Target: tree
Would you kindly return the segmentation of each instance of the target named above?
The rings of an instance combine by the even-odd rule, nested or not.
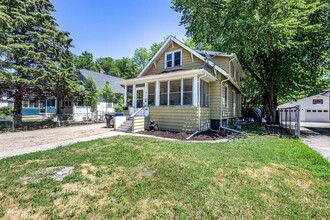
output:
[[[107,105],[108,107],[108,103],[109,103],[113,102],[112,103],[116,101],[116,97],[114,92],[112,88],[110,86],[109,82],[106,82],[106,83],[104,87],[101,92],[103,98]]]
[[[137,48],[134,53],[133,60],[134,63],[139,67],[140,71],[145,67],[151,58],[152,55],[150,51],[149,51],[145,48]]]
[[[76,69],[77,70],[84,69],[96,71],[98,72],[99,70],[96,66],[93,59],[93,54],[86,51],[83,51],[81,55],[77,56],[76,55],[74,61],[74,65]]]
[[[115,60],[115,67],[114,75],[119,77],[126,78],[131,78],[136,77],[139,71],[137,66],[133,61],[131,58],[121,58],[123,59]]]
[[[52,14],[55,10],[53,4],[48,0],[33,0],[29,1],[21,0],[1,0],[0,9],[0,83],[1,90],[9,91],[13,94],[14,100],[14,127],[22,127],[22,99],[31,97],[35,98],[47,96],[52,94],[52,89],[48,87],[48,84],[44,84],[46,77],[61,71],[61,66],[65,64],[72,39],[69,38],[69,33],[58,30],[58,25]]]
[[[324,0],[317,1],[305,0],[274,0],[270,1],[262,0],[233,0],[223,1],[207,0],[203,1],[197,0],[173,0],[173,9],[182,13],[181,23],[187,28],[187,33],[197,42],[201,42],[211,45],[214,50],[237,53],[242,65],[259,85],[263,106],[269,123],[276,122],[276,111],[278,99],[285,97],[293,97],[305,90],[310,90],[325,71],[329,64],[329,53],[330,13],[328,1]]]
[[[99,97],[99,93],[97,89],[96,82],[94,78],[90,76],[88,76],[88,77],[84,83],[85,92],[86,92],[85,98],[87,106],[91,106],[91,109],[93,113],[97,108],[97,105]]]
[[[115,63],[113,58],[109,57],[103,57],[105,58],[100,58],[96,59],[95,64],[95,65],[99,71],[100,70],[102,69],[104,70],[106,74],[110,74],[111,75],[113,71],[114,73],[116,66],[115,68]]]

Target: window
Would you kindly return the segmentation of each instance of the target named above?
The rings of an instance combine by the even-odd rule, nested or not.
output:
[[[181,80],[176,80],[174,81],[170,81],[170,105],[181,105]]]
[[[174,66],[181,66],[181,51],[177,51],[179,52],[175,52],[174,55]]]
[[[313,99],[313,104],[323,104],[323,99]]]
[[[155,104],[155,83],[148,83],[148,105],[150,106],[154,106]]]
[[[166,56],[166,68],[168,68],[172,67],[172,53],[168,54]]]
[[[307,110],[307,112],[311,112],[311,110]]]
[[[322,110],[318,110],[318,112],[322,112]]]
[[[225,107],[228,107],[228,87],[229,86],[225,85]]]
[[[176,51],[165,53],[165,68],[170,68],[180,66],[182,65],[181,60],[182,62],[182,54],[181,49],[180,51]]]
[[[232,91],[232,107],[234,110],[235,112],[236,106],[236,95],[235,91]]]
[[[168,82],[166,81],[164,82],[160,82],[160,105],[167,105],[168,101],[168,95],[167,97],[168,91],[167,93],[168,87]]]
[[[192,105],[192,85],[193,79],[183,79],[183,105]]]
[[[30,101],[30,107],[34,108],[38,108],[39,106],[39,102],[36,100],[32,100],[34,101]]]
[[[209,107],[209,84],[206,82],[202,80],[200,82],[200,106],[203,107]]]
[[[22,104],[24,108],[28,108],[29,106],[29,101],[24,100],[22,103]]]
[[[132,106],[133,102],[133,86],[127,86],[127,90],[126,92],[127,98],[126,103],[127,101],[127,106]]]
[[[328,112],[328,110],[323,110],[323,112]]]

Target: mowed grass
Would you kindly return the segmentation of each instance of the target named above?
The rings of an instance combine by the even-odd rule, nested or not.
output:
[[[215,144],[160,141],[160,140],[135,137],[116,137],[81,143],[57,149],[0,160],[0,217],[7,219],[102,219],[106,218],[167,219],[179,218],[184,219],[258,219],[263,218],[274,219],[328,219],[330,215],[330,164],[318,154],[306,146],[299,140],[266,135],[260,127],[250,128],[249,133],[240,138],[228,143],[219,143]],[[23,184],[21,178],[43,168],[57,166],[75,166],[75,171],[61,182],[56,182],[49,178],[36,183]],[[157,171],[152,175],[143,177],[142,172],[148,170]]]

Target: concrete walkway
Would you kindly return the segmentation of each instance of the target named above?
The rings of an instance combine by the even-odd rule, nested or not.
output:
[[[330,161],[330,123],[302,123],[301,126],[301,138],[305,144],[312,148],[313,149],[318,152],[329,161]]]

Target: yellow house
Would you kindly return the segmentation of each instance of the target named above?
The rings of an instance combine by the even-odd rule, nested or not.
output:
[[[141,129],[141,126],[147,125],[149,120],[156,120],[161,130],[193,132],[203,130],[208,128],[219,129],[220,123],[230,118],[241,117],[241,99],[242,93],[240,87],[240,80],[243,75],[243,71],[238,59],[235,54],[228,54],[219,52],[209,51],[194,50],[183,43],[174,37],[170,36],[137,77],[117,82],[125,86],[125,106],[127,106],[129,114],[133,120],[133,132]],[[140,129],[134,127],[140,127]]]

